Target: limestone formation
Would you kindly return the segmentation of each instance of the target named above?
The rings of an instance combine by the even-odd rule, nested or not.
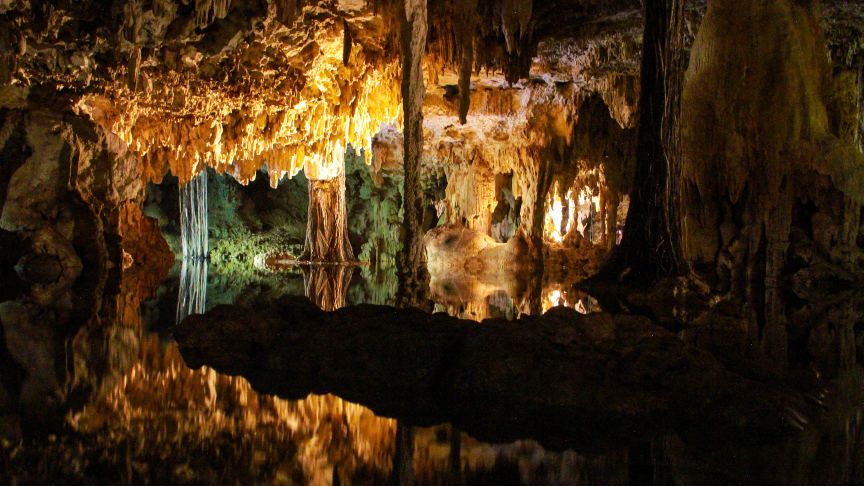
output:
[[[447,420],[481,440],[536,438],[560,449],[575,437],[612,453],[608,464],[650,484],[694,454],[681,444],[759,442],[772,459],[802,443],[800,471],[778,459],[767,467],[807,485],[825,469],[810,464],[842,442],[846,467],[823,475],[837,483],[862,482],[853,437],[863,437],[860,408],[825,401],[824,390],[860,404],[860,368],[864,362],[864,6],[843,0],[57,0],[0,0],[0,439],[0,464],[16,464],[16,484],[89,483],[101,464],[110,466],[103,483],[212,482],[197,466],[219,455],[223,443],[244,451],[227,469],[241,482],[372,484],[393,475],[424,482],[422,437],[468,451],[470,441],[412,428]],[[191,280],[169,271],[181,251],[179,193],[199,173],[207,174],[208,223],[198,224],[198,241],[209,241],[209,260]],[[257,391],[299,399],[311,391],[339,393],[399,419],[399,425],[330,397],[321,429],[288,426],[317,412],[302,413]],[[195,465],[173,458],[156,468],[153,442],[166,441],[165,452],[190,450]],[[354,437],[360,415],[382,431],[378,449]],[[212,370],[189,371],[168,341],[175,323],[185,363],[246,376],[252,385]],[[594,296],[577,287],[608,262],[605,291]],[[186,317],[181,294],[203,296],[192,310],[229,302],[237,305]],[[693,461],[737,471],[721,452]],[[255,426],[266,423],[262,438],[288,442],[256,449]],[[454,453],[447,476],[457,484],[461,457]],[[356,441],[343,456],[322,444]],[[153,412],[151,400],[192,411]],[[60,437],[17,442],[22,435]],[[320,265],[299,270],[298,259]],[[742,474],[760,470],[755,459]]]
[[[801,238],[813,240],[819,252],[861,251],[857,243],[864,192],[864,159],[852,143],[841,140],[830,130],[827,111],[829,64],[814,5],[778,0],[763,4],[711,2],[693,48],[683,94],[682,126],[685,223],[688,258],[697,263],[712,262],[718,289],[746,301],[752,307],[751,333],[760,343],[762,352],[782,362],[789,358],[787,322],[790,317],[782,301],[787,290],[778,284],[789,271],[789,246]],[[758,20],[767,16],[780,19],[766,27]],[[751,39],[745,46],[739,42],[740,38]]]

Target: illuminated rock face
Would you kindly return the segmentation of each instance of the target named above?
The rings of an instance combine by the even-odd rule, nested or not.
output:
[[[289,19],[277,2],[276,8],[249,11],[235,5],[228,11],[197,9],[195,26],[205,31],[203,40],[190,30],[177,33],[178,39],[159,31],[132,34],[129,66],[116,66],[113,79],[102,92],[82,97],[77,108],[121,137],[143,161],[145,177],[161,176],[169,165],[182,184],[206,165],[231,174],[244,183],[267,162],[273,186],[285,174],[293,174],[305,166],[311,179],[335,178],[346,144],[369,149],[370,139],[382,122],[395,121],[399,116],[398,67],[391,62],[379,62],[383,22],[372,14],[372,5],[327,5],[297,9]],[[210,36],[220,36],[220,29],[234,30],[234,36],[219,50]],[[150,29],[138,25],[140,13],[125,13],[131,29]],[[345,59],[345,30],[356,32],[349,54]],[[182,19],[154,8],[153,15],[165,14],[165,22],[182,23]],[[159,47],[142,49],[148,42]]]

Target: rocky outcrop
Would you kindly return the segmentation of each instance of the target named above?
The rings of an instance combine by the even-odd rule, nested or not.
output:
[[[256,391],[291,399],[331,392],[369,407],[376,413],[422,426],[449,421],[479,440],[501,442],[531,436],[550,448],[599,448],[667,426],[686,432],[688,424],[697,424],[701,443],[745,438],[763,443],[780,440],[802,425],[810,409],[802,401],[776,388],[763,388],[724,369],[712,356],[682,343],[677,336],[640,317],[602,314],[582,315],[568,308],[555,308],[541,317],[523,317],[516,321],[490,319],[479,323],[413,309],[361,305],[325,313],[304,297],[287,297],[275,302],[256,304],[255,308],[224,306],[185,319],[174,332],[185,361],[194,368],[207,364],[222,373],[245,376]]]

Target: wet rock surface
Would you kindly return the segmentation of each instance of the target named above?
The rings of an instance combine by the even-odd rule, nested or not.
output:
[[[361,305],[325,313],[304,297],[286,297],[263,307],[220,306],[205,314],[187,317],[174,332],[185,362],[194,369],[205,364],[222,373],[245,376],[256,391],[295,400],[312,393],[333,393],[371,408],[376,413],[420,425],[451,422],[480,440],[498,442],[532,437],[548,447],[599,449],[671,428],[687,439],[697,439],[705,444],[736,440],[765,442],[780,441],[800,429],[813,409],[800,396],[788,389],[748,380],[725,369],[712,355],[682,342],[677,336],[641,317],[603,314],[582,315],[568,308],[555,308],[541,317],[524,316],[515,322],[492,318],[479,323],[413,309],[398,310],[384,306]]]

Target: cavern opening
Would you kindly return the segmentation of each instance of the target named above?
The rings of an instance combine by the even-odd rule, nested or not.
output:
[[[246,484],[291,485],[864,484],[864,3],[837,0],[218,0],[0,0],[0,478],[11,484]]]

